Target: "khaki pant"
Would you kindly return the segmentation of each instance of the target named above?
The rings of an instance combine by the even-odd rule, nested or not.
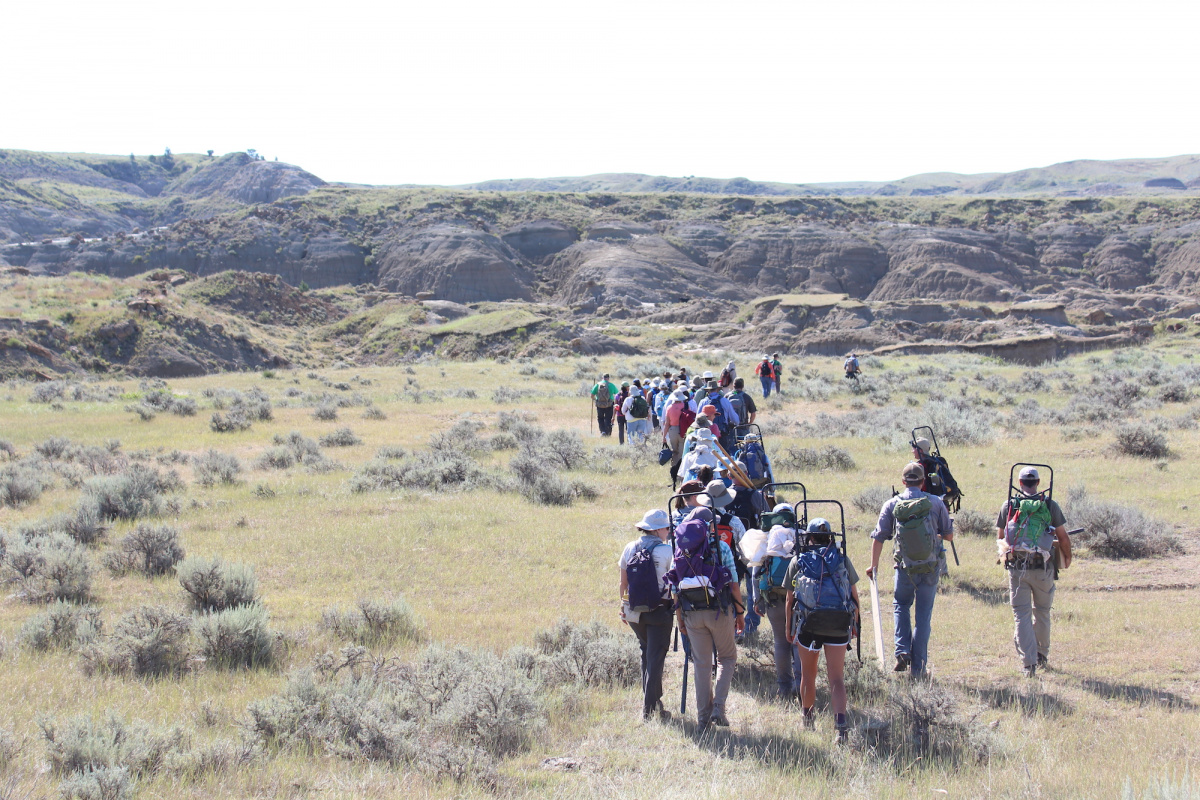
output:
[[[680,433],[678,426],[673,425],[667,429],[665,442],[667,446],[671,447],[673,453],[671,462],[673,470],[677,470],[682,460],[684,440]]]
[[[730,689],[737,657],[734,628],[734,614],[732,608],[724,612],[713,610],[684,611],[684,622],[690,642],[694,668],[694,680],[697,723],[704,727],[714,715],[724,715],[724,708]],[[717,669],[715,690],[713,686],[712,663],[714,649],[717,657]]]
[[[1051,608],[1055,591],[1052,567],[1040,569],[1009,569],[1010,599],[1015,621],[1015,632],[1014,639],[1027,667],[1036,665],[1039,655],[1048,659],[1050,644],[1051,622]]]

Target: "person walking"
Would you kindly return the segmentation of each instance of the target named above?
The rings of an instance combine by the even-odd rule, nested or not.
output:
[[[621,616],[637,637],[641,654],[643,705],[643,721],[657,717],[663,721],[671,719],[662,702],[662,678],[673,627],[672,600],[663,578],[672,566],[672,550],[668,543],[670,522],[666,511],[655,509],[647,512],[635,526],[640,536],[626,545],[618,561],[620,577]]]
[[[782,364],[779,357],[779,352],[772,354],[772,366],[774,381],[774,392],[782,394]]]
[[[625,444],[626,422],[626,418],[622,410],[623,405],[630,395],[630,386],[629,382],[622,382],[620,390],[614,398],[614,405],[612,409],[612,415],[617,427],[619,444]]]
[[[651,432],[650,423],[650,408],[641,388],[634,386],[630,390],[629,395],[623,403],[621,411],[626,420],[628,436],[631,444],[643,444],[649,437]]]
[[[802,679],[800,658],[793,637],[789,636],[789,626],[787,608],[787,586],[786,577],[793,559],[796,536],[792,529],[782,525],[774,525],[768,533],[766,558],[757,571],[758,590],[755,607],[758,614],[767,618],[772,630],[778,699],[786,702],[798,697]]]
[[[729,391],[737,378],[735,362],[731,360],[721,372],[719,380],[719,387],[724,392]]]
[[[1014,644],[1023,662],[1023,672],[1029,678],[1035,677],[1038,667],[1047,667],[1050,647],[1051,612],[1055,591],[1054,560],[1053,548],[1057,546],[1065,570],[1072,561],[1071,541],[1066,529],[1065,518],[1059,504],[1039,491],[1040,477],[1036,467],[1026,466],[1019,472],[1019,494],[1004,503],[997,518],[997,536],[1008,548],[1004,556],[1004,564],[1008,572],[1011,605],[1015,622]]]
[[[678,388],[665,400],[662,417],[663,445],[671,448],[672,452],[670,471],[673,487],[677,479],[682,459],[686,430],[681,427],[681,423],[685,423],[690,426],[690,421],[683,415],[688,409],[686,393]]]
[[[601,436],[612,436],[613,408],[618,388],[609,380],[610,375],[606,372],[602,377],[591,389],[591,394],[596,411],[598,425]]]
[[[744,379],[739,377],[734,380],[733,389],[727,397],[729,402],[742,424],[753,424],[757,413],[757,409],[752,397],[744,391]]]
[[[774,382],[774,375],[773,368],[769,356],[764,354],[760,363],[756,366],[755,373],[759,378],[761,383],[764,399],[769,398]]]
[[[853,625],[835,635],[811,633],[795,629],[795,612],[796,598],[794,589],[790,589],[787,598],[785,618],[788,626],[788,639],[796,644],[801,664],[800,695],[804,727],[811,730],[815,725],[816,680],[820,655],[825,653],[827,677],[829,681],[831,705],[835,715],[836,743],[844,743],[848,740],[847,695],[844,677],[844,666],[852,635]],[[822,518],[814,518],[807,524],[805,550],[824,550],[833,544],[833,535],[829,522]],[[835,560],[841,562],[834,580],[848,584],[854,611],[854,620],[858,619],[859,598],[856,586],[859,577],[849,557],[836,553]],[[810,553],[793,559],[784,580],[785,586],[794,587],[804,559],[816,557],[823,570],[828,566],[818,553]]]
[[[845,360],[843,366],[845,374],[845,378],[857,380],[861,370],[858,362],[857,354],[852,352]]]
[[[686,517],[676,530],[676,551],[672,569],[665,578],[675,593],[679,632],[689,637],[690,653],[694,666],[694,685],[698,732],[704,733],[713,725],[727,727],[729,723],[725,708],[737,659],[736,636],[744,631],[744,605],[740,588],[734,577],[736,569],[732,551],[724,542],[711,536],[712,510],[697,507]],[[712,660],[715,651],[717,662],[715,686],[713,679]]]
[[[905,465],[901,476],[906,489],[883,504],[872,537],[871,567],[867,571],[868,578],[876,578],[884,541],[894,540],[894,641],[896,662],[894,672],[910,671],[913,677],[923,677],[926,673],[932,614],[944,552],[943,542],[953,539],[952,522],[942,499],[919,489],[925,477],[923,468],[916,462]],[[915,603],[915,623],[910,611]]]

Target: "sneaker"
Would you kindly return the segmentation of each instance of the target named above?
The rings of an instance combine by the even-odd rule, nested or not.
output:
[[[1036,677],[1036,671],[1037,669],[1036,665],[1028,665],[1023,668],[1023,675],[1027,678],[1032,678]]]
[[[904,672],[908,670],[911,662],[911,660],[908,654],[902,654],[898,653],[896,656],[896,663],[894,668],[894,672]]]

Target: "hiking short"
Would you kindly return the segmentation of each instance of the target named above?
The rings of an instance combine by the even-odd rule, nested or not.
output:
[[[797,646],[812,652],[818,652],[825,646],[849,646],[851,637],[849,631],[844,636],[832,637],[806,634],[802,632],[797,636]]]

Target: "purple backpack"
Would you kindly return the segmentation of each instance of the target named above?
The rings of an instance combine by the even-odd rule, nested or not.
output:
[[[729,570],[721,564],[712,545],[708,524],[703,519],[686,519],[675,530],[676,548],[672,569],[664,576],[664,580],[677,590],[682,605],[685,610],[719,608],[725,589],[731,582]],[[679,589],[680,582],[691,577],[703,577],[708,579],[709,590],[699,588]]]

